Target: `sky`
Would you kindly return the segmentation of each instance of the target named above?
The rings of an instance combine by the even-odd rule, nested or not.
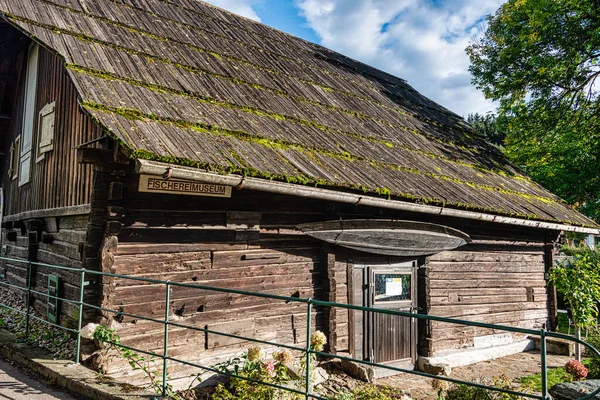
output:
[[[469,70],[469,59],[464,50],[470,42],[481,35],[485,25],[485,16],[494,12],[505,0],[205,0],[210,3],[331,49],[404,79],[418,91],[447,108],[465,117],[472,112],[486,113],[495,109],[494,104],[488,100],[472,85]]]

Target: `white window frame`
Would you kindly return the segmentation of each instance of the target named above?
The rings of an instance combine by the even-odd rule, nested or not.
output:
[[[26,70],[26,81],[23,114],[23,123],[21,137],[21,148],[19,154],[19,168],[18,185],[22,186],[30,182],[31,178],[31,167],[32,151],[34,136],[34,126],[36,122],[35,111],[37,93],[38,75],[39,51],[39,45],[33,42],[29,48]]]

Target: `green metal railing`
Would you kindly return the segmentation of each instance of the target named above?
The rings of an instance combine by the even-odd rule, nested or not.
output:
[[[81,334],[84,307],[122,316],[164,324],[163,354],[119,344],[120,347],[143,354],[162,359],[162,396],[167,394],[168,362],[174,362],[268,386],[301,395],[308,399],[328,400],[312,391],[310,379],[311,373],[311,355],[350,361],[364,365],[446,381],[533,399],[549,400],[548,390],[546,342],[548,338],[558,338],[584,345],[595,356],[600,357],[600,352],[584,341],[568,335],[547,331],[543,328],[539,330],[492,324],[406,312],[373,308],[311,299],[252,292],[201,285],[152,279],[48,264],[4,257],[0,257],[0,261],[27,265],[26,287],[0,280],[0,285],[27,293],[25,311],[0,303],[4,307],[18,313],[25,315],[25,339],[29,334],[31,318],[72,333],[77,334],[75,363],[79,363],[81,352]],[[311,329],[314,312],[313,307],[330,307],[391,315],[429,321],[433,321],[538,336],[540,337],[541,377],[542,391],[539,395],[486,385],[392,366],[325,352],[313,350],[310,345]],[[269,341],[183,324],[170,319],[170,308],[171,290],[175,287],[277,300],[287,303],[306,303],[306,346],[302,347]],[[305,389],[301,390],[261,381],[169,356],[169,327],[176,327],[240,340],[302,352],[306,360]],[[106,308],[84,302],[85,287],[89,285],[88,277],[104,277],[117,278],[165,286],[165,307],[164,318],[159,319]],[[32,288],[32,270],[34,266],[79,274],[79,298],[74,300],[37,291]],[[31,314],[31,303],[30,298],[33,294],[77,305],[78,311],[77,329],[67,328]],[[590,399],[600,392],[600,388],[595,391],[578,399],[583,400]]]

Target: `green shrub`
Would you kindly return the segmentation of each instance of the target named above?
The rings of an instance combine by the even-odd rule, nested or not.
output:
[[[448,390],[445,399],[448,400],[492,400],[494,399],[488,391],[484,389],[471,386],[463,385],[457,385],[452,388]]]
[[[402,398],[403,392],[398,389],[393,388],[384,386],[368,385],[361,385],[353,390],[354,400],[394,400]]]

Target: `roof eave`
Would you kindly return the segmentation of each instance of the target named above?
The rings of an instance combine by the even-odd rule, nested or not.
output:
[[[238,175],[221,175],[204,171],[194,168],[180,166],[154,161],[138,159],[136,163],[136,173],[163,177],[167,173],[170,177],[259,191],[346,203],[390,209],[402,211],[430,214],[524,227],[600,235],[600,228],[595,228],[570,225],[558,222],[552,222],[532,220],[489,214],[480,212],[406,202],[326,189],[248,177],[242,177]]]

